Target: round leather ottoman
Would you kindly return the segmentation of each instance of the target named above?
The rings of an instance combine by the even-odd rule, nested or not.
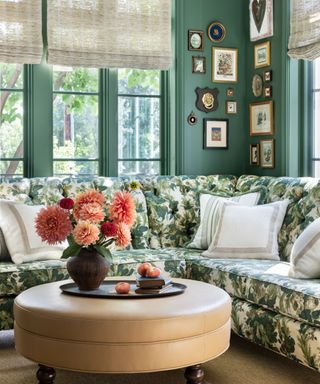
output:
[[[21,355],[40,364],[37,376],[40,383],[53,383],[55,373],[53,367],[69,370],[99,373],[139,373],[175,369],[188,366],[185,374],[188,383],[201,383],[203,379],[203,372],[199,364],[215,358],[229,348],[231,303],[229,295],[221,289],[205,283],[191,280],[175,279],[174,281],[185,284],[187,288],[183,294],[175,296],[150,299],[109,299],[78,297],[63,294],[59,288],[65,282],[56,282],[34,287],[23,292],[15,299],[14,308],[16,349]]]

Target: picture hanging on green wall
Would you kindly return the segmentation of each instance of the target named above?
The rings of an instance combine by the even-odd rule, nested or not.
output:
[[[250,40],[253,41],[261,40],[262,39],[273,36],[273,0],[250,0],[249,7],[250,29]]]

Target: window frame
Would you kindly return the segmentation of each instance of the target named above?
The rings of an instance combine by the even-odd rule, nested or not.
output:
[[[53,159],[53,68],[44,62],[38,65],[24,65],[23,71],[24,87],[23,94],[24,116],[23,122],[24,126],[24,177],[38,177],[53,176],[53,161],[58,159]],[[99,69],[98,108],[99,122],[98,120],[99,130],[98,176],[118,176],[118,130],[113,129],[118,126],[118,117],[113,111],[118,110],[118,84],[117,69]],[[161,71],[160,90],[160,149],[161,153],[160,160],[160,174],[168,174],[171,167],[170,162],[170,144],[169,137],[170,123],[168,90],[169,86],[169,71]]]

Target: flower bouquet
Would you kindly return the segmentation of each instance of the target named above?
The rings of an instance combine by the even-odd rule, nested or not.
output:
[[[111,253],[109,249],[112,243],[120,247],[126,247],[131,241],[130,230],[136,219],[135,203],[131,194],[126,191],[116,192],[112,201],[108,206],[103,194],[96,190],[89,190],[77,195],[74,200],[70,198],[62,198],[58,204],[42,208],[36,217],[35,224],[36,231],[43,241],[51,245],[68,241],[68,246],[63,252],[62,258],[69,258],[67,268],[70,275],[80,288],[87,290],[100,285],[108,270],[108,264],[111,260]],[[88,284],[89,276],[96,275],[101,268],[100,276],[93,285]],[[84,284],[79,283],[78,274],[81,274],[80,279]],[[84,269],[86,273],[80,271]],[[81,268],[80,263],[84,264]]]

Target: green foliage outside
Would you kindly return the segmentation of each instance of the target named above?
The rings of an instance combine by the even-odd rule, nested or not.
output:
[[[98,174],[99,136],[99,119],[98,115],[99,95],[99,73],[98,69],[76,68],[53,68],[53,157],[61,161],[54,161],[54,171],[55,175],[76,174]],[[142,97],[125,97],[119,96],[118,102],[119,106],[118,111],[119,131],[119,158],[158,158],[160,154],[160,102],[159,97],[148,97],[148,95],[160,96],[160,71],[145,71],[133,69],[120,69],[118,73],[118,94],[140,95]],[[22,158],[23,120],[23,95],[22,90],[18,92],[0,91],[0,157],[5,158],[11,157]],[[0,87],[5,88],[23,88],[22,67],[14,64],[0,64]],[[152,173],[160,171],[158,162],[130,162],[119,162],[119,169],[122,174]],[[0,165],[0,174],[22,172],[22,167],[16,168],[16,162],[2,161]],[[76,94],[78,92],[91,94]]]

